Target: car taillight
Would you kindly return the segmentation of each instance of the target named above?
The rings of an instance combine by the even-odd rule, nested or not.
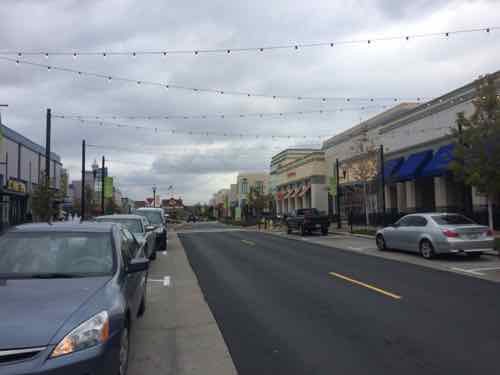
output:
[[[484,232],[485,236],[493,236],[493,231],[490,229],[488,229],[485,233]]]
[[[443,233],[446,237],[451,238],[456,238],[460,236],[459,233],[456,232],[451,230],[443,230]]]

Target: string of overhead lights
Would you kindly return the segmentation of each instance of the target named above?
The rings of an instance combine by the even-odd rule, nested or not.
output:
[[[170,115],[133,115],[129,116],[119,115],[78,115],[56,114],[51,115],[55,118],[66,119],[86,119],[105,120],[109,119],[116,120],[173,120],[204,119],[246,118],[252,118],[257,117],[264,118],[276,118],[292,116],[297,116],[315,114],[322,114],[337,113],[347,111],[360,111],[376,109],[385,109],[389,107],[388,105],[367,105],[369,106],[349,107],[343,107],[332,109],[322,109],[316,110],[294,111],[270,112],[239,113],[227,114],[222,113],[218,114],[186,114],[178,115],[174,114]]]
[[[82,51],[78,50],[68,51],[28,51],[20,50],[14,51],[10,50],[0,51],[0,55],[21,57],[24,56],[43,56],[48,59],[51,56],[71,56],[76,59],[79,56],[100,56],[104,58],[111,56],[127,56],[134,57],[144,55],[153,55],[162,56],[186,54],[192,55],[211,54],[224,54],[254,52],[259,52],[290,49],[297,51],[310,48],[327,47],[333,47],[345,45],[371,45],[377,42],[398,41],[396,40],[406,41],[417,39],[439,37],[444,38],[448,38],[454,35],[477,33],[488,33],[500,29],[500,26],[494,26],[465,29],[459,29],[443,32],[436,32],[413,34],[404,34],[382,37],[377,37],[362,39],[340,40],[334,40],[327,42],[311,42],[307,43],[303,42],[297,43],[267,45],[260,47],[214,48],[184,49],[159,49],[147,51],[116,51],[112,50],[96,51]]]
[[[158,82],[145,80],[139,80],[99,73],[96,73],[59,66],[44,64],[26,60],[17,59],[6,57],[0,57],[0,61],[5,61],[15,63],[18,65],[25,65],[32,66],[52,71],[58,71],[76,75],[82,77],[91,77],[105,80],[109,82],[116,81],[130,83],[140,86],[152,86],[162,88],[168,90],[179,90],[198,93],[210,93],[214,94],[235,96],[264,98],[273,99],[283,99],[317,101],[325,102],[330,101],[340,101],[349,102],[354,101],[375,102],[384,101],[388,102],[413,101],[420,102],[427,99],[422,97],[408,98],[391,96],[381,97],[328,97],[279,95],[275,95],[241,91],[206,88],[192,87],[162,82]]]
[[[208,131],[190,130],[168,129],[164,129],[156,127],[150,127],[117,123],[104,121],[99,121],[80,119],[79,120],[73,119],[79,123],[87,126],[89,125],[99,127],[107,126],[105,127],[125,128],[139,130],[153,131],[156,133],[167,133],[173,135],[191,135],[208,136],[225,137],[248,138],[256,138],[254,139],[266,138],[274,140],[285,139],[321,139],[332,136],[330,135],[319,135],[315,136],[297,135],[279,135],[257,134],[238,132],[224,132]]]

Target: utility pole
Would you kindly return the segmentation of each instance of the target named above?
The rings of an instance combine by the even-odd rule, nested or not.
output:
[[[2,129],[3,124],[1,118],[1,110],[0,113],[0,156],[1,154],[3,139],[3,127]],[[5,176],[5,184],[7,184],[8,176],[7,170],[8,166],[7,153],[5,162],[0,162],[0,164],[4,164],[5,166],[6,171]],[[6,108],[9,106],[6,104],[0,104],[0,109],[2,108]]]
[[[85,221],[84,220],[85,210],[85,161],[86,141],[82,139],[82,172],[81,185],[82,183],[81,190],[81,210],[80,214],[81,216],[81,222]]]
[[[105,180],[105,158],[106,157],[102,156],[102,160],[101,179],[101,207],[102,213],[104,216],[105,204],[105,196],[104,192]]]
[[[47,201],[47,213],[51,213],[51,205],[52,203],[50,197],[50,166],[51,144],[51,110],[49,107],[46,112],[46,136],[45,159],[45,182],[48,194]],[[49,222],[51,219],[49,216]]]
[[[340,160],[336,159],[335,169],[336,179],[336,198],[337,218],[337,228],[340,229],[341,227],[341,219],[340,200],[340,192],[339,181],[340,177],[339,168],[339,161]]]
[[[154,186],[152,187],[153,193],[153,206],[155,209],[156,205],[156,186]]]
[[[380,145],[380,168],[381,184],[381,188],[382,218],[382,223],[384,227],[385,225],[386,210],[385,189],[385,179],[384,150],[383,145]]]

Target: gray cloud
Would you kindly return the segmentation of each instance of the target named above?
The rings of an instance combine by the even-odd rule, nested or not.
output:
[[[406,33],[417,33],[496,24],[500,3],[491,1],[438,1],[422,0],[403,2],[393,0],[338,2],[323,0],[305,2],[275,1],[169,1],[153,0],[145,4],[132,0],[92,1],[64,0],[32,1],[27,0],[3,0],[0,9],[0,44],[3,50],[86,51],[173,49],[256,46],[278,43],[307,42],[363,38]],[[447,40],[425,39],[406,42],[383,42],[366,45],[242,54],[117,57],[30,57],[34,61],[144,80],[167,81],[186,85],[289,95],[338,96],[435,96],[468,82],[480,74],[498,69],[498,57],[494,46],[500,43],[500,32],[487,35],[465,35]],[[267,167],[272,153],[299,142],[293,139],[276,141],[248,138],[241,139],[156,133],[152,128],[224,131],[284,135],[335,134],[376,113],[372,110],[276,119],[249,118],[172,121],[126,121],[126,123],[152,127],[151,131],[80,125],[70,120],[54,119],[53,149],[60,154],[74,179],[79,178],[81,140],[110,147],[106,150],[89,148],[88,162],[105,154],[111,161],[111,171],[127,193],[138,199],[150,193],[150,183],[168,187],[175,180],[176,192],[190,202],[207,200],[212,192],[229,184],[238,170]],[[1,115],[7,125],[38,142],[44,142],[45,108],[51,107],[55,113],[117,115],[184,114],[295,111],[334,108],[346,103],[320,103],[237,97],[183,92],[96,79],[85,79],[54,71],[49,72],[0,61],[0,102],[10,105]]]

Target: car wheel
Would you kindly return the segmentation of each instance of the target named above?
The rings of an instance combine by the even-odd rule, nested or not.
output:
[[[120,340],[119,363],[119,375],[125,375],[127,374],[129,358],[129,348],[130,344],[129,329],[129,324],[127,320],[122,331]]]
[[[291,234],[292,232],[292,230],[290,226],[287,226],[287,234]]]
[[[423,258],[424,257],[426,259],[431,259],[435,257],[435,253],[431,242],[427,240],[423,240],[420,245],[420,252]]]
[[[301,235],[301,236],[305,236],[306,234],[306,233],[305,229],[303,225],[300,225],[299,227],[299,231]]]
[[[470,258],[475,259],[479,258],[482,254],[482,252],[475,252],[471,253],[467,253],[467,256]]]
[[[382,234],[378,234],[376,238],[376,244],[379,251],[383,251],[387,250],[387,249],[386,245],[385,240]]]

